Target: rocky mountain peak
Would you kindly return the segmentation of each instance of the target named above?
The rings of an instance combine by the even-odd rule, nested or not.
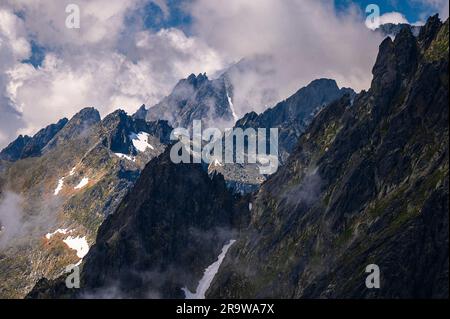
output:
[[[201,73],[196,76],[195,74],[191,74],[186,80],[187,82],[195,88],[197,88],[205,82],[209,80],[206,74],[206,73],[201,74]]]
[[[138,119],[145,119],[147,114],[147,110],[145,104],[143,104],[135,113],[134,115],[133,113],[133,118]]]
[[[449,185],[448,120],[448,39],[448,30],[442,26],[435,31],[436,19],[431,18],[424,29],[435,35],[428,45],[442,53],[429,59],[424,51],[418,50],[421,41],[413,38],[410,31],[402,31],[395,40],[387,39],[381,44],[371,89],[356,96],[353,103],[346,97],[328,105],[312,120],[285,164],[262,185],[253,204],[251,225],[246,233],[229,252],[207,296],[213,298],[448,298]],[[365,269],[370,264],[376,264],[382,271],[383,289],[367,289]],[[427,40],[429,35],[425,31],[421,36]]]
[[[32,138],[28,136],[19,135],[17,139],[12,142],[5,148],[0,152],[0,159],[8,161],[15,161],[21,157],[22,152],[24,148],[29,142]]]
[[[68,119],[64,118],[60,120],[55,124],[52,124],[42,129],[36,133],[33,137],[25,136],[20,135],[17,139],[8,145],[5,149],[0,152],[0,159],[11,161],[15,161],[26,158],[31,157],[39,156],[41,154],[42,150],[49,142],[67,123]]]
[[[101,120],[100,113],[95,108],[91,107],[88,107],[84,108],[74,115],[70,121],[71,122],[78,122],[93,123],[97,123]]]
[[[133,144],[133,138],[136,139],[136,135],[143,134],[149,134],[159,139],[164,144],[169,143],[171,128],[166,121],[162,121],[146,122],[145,120],[127,115],[125,111],[119,109],[105,117],[101,122],[101,134],[103,137],[104,144],[110,148],[114,153],[136,155],[138,151]]]
[[[322,78],[314,80],[306,86],[300,89],[290,97],[271,108],[258,115],[253,112],[247,114],[240,120],[236,123],[236,127],[249,128],[247,127],[260,128],[279,128],[279,141],[281,157],[285,159],[292,150],[298,138],[308,123],[319,109],[346,94],[354,96],[355,92],[351,89],[346,88],[340,89],[335,80]]]
[[[407,86],[411,77],[416,71],[420,57],[428,48],[436,37],[442,25],[437,16],[429,18],[417,39],[408,27],[401,30],[394,40],[388,37],[380,45],[376,62],[373,68],[373,78],[370,92],[380,98],[376,110],[377,113],[382,112],[388,103],[401,87]]]
[[[110,122],[114,122],[119,121],[121,122],[126,121],[130,119],[125,111],[121,109],[119,109],[107,115],[102,121],[103,124],[106,124]]]
[[[401,30],[406,28],[410,30],[411,30],[412,34],[417,37],[419,35],[421,28],[421,26],[412,25],[404,23],[397,24],[391,23],[385,23],[387,24],[383,24],[375,31],[381,32],[383,36],[385,36],[396,37],[401,31]]]
[[[322,78],[314,80],[307,86],[307,87],[311,89],[339,89],[337,84],[335,80],[331,79]]]

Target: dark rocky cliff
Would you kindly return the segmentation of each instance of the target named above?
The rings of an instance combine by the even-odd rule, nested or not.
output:
[[[180,126],[187,128],[192,125],[193,120],[201,120],[208,124],[215,122],[230,122],[232,126],[234,120],[229,98],[232,99],[232,90],[231,86],[223,77],[215,80],[211,80],[204,74],[195,75],[191,74],[188,78],[180,80],[174,88],[172,92],[160,102],[147,110],[143,106],[132,116],[136,118],[146,119],[147,121],[166,120],[174,127]]]

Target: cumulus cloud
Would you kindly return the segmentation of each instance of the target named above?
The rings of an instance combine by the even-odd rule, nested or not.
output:
[[[42,127],[63,117],[69,117],[83,107],[94,106],[104,115],[118,108],[133,112],[142,104],[153,105],[169,92],[178,80],[192,73],[208,72],[212,73],[223,67],[220,56],[195,36],[188,37],[183,31],[176,29],[163,29],[156,32],[145,30],[140,19],[135,20],[131,26],[127,19],[145,4],[145,0],[109,0],[77,1],[81,14],[81,29],[69,29],[65,27],[65,6],[73,1],[24,0],[12,1],[7,0],[1,11],[0,28],[0,76],[1,108],[0,147],[19,133],[32,134]],[[42,64],[37,68],[22,61],[31,55],[30,44],[31,39],[47,50]],[[170,13],[167,4],[162,0],[154,0],[167,17]]]
[[[239,115],[252,109],[260,111],[291,94],[314,79],[325,77],[336,79],[341,86],[350,86],[357,90],[368,88],[371,80],[371,71],[381,39],[378,34],[372,32],[364,26],[364,17],[360,10],[352,5],[347,11],[338,13],[332,0],[287,0],[283,1],[275,0],[246,1],[232,0],[226,1],[196,0],[190,7],[193,16],[195,33],[205,40],[209,46],[220,52],[229,60],[244,58],[247,66],[243,67],[244,71],[234,72],[232,80],[236,87],[234,94],[234,104],[240,110]]]
[[[23,123],[20,118],[20,114],[9,97],[7,91],[10,84],[10,78],[6,72],[10,66],[15,66],[21,60],[29,56],[31,52],[31,47],[29,43],[26,39],[26,33],[23,24],[20,19],[9,11],[0,7],[0,146],[4,144],[13,137],[17,129],[21,127]]]
[[[138,8],[143,2],[143,0],[130,0],[126,1],[118,0],[79,0],[75,2],[79,6],[81,15],[81,28],[77,29],[70,29],[65,26],[67,16],[66,9],[68,5],[74,2],[70,0],[6,0],[5,7],[13,12],[17,12],[23,19],[28,34],[45,47],[54,49],[79,51],[88,47],[95,46],[102,49],[115,46],[117,40],[121,33],[125,31],[125,26],[124,21],[127,15],[133,10]]]

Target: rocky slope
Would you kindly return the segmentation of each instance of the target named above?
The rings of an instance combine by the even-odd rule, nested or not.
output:
[[[163,152],[169,139],[171,129],[166,122],[159,121],[150,123],[133,119],[120,110],[113,113],[101,120],[98,112],[92,108],[85,108],[69,121],[49,140],[50,134],[40,134],[51,130],[47,128],[35,135],[27,145],[40,145],[39,155],[18,160],[14,162],[3,162],[0,178],[0,222],[2,229],[0,233],[0,297],[23,297],[40,277],[54,278],[64,271],[66,265],[78,263],[90,245],[94,242],[98,227],[106,217],[114,211],[122,199],[134,183],[145,165],[149,160]],[[48,140],[44,146],[43,140]]]
[[[81,276],[81,290],[65,290],[63,278],[55,281],[41,280],[28,297],[34,298],[63,297],[99,297],[122,298],[126,297],[149,298],[184,298],[183,287],[187,287],[193,292],[206,267],[214,262],[225,243],[238,234],[239,228],[248,223],[248,213],[246,204],[240,204],[239,198],[234,197],[227,191],[222,175],[214,175],[211,179],[199,164],[174,164],[170,159],[169,150],[148,164],[133,189],[124,199],[114,214],[107,218],[100,228],[95,245],[91,249],[86,259]]]
[[[211,298],[401,298],[448,297],[448,214],[448,21],[443,25],[437,17],[432,17],[416,38],[409,28],[403,28],[393,41],[389,38],[382,43],[374,68],[372,87],[353,98],[347,94],[320,110],[292,148],[285,164],[263,184],[257,194],[243,198],[230,194],[223,177],[213,173],[210,177],[200,164],[172,164],[168,151],[150,161],[131,190],[108,216],[99,229],[94,245],[84,259],[80,290],[66,290],[63,276],[56,278],[41,272],[42,278],[29,294],[30,298],[142,297],[147,298],[184,298],[183,287],[193,292],[206,266],[213,264],[229,239],[237,239],[228,252],[207,294]],[[117,152],[122,165],[142,165],[133,155],[138,145],[142,145],[141,134],[131,135],[119,128],[106,135],[94,129],[100,142],[89,148],[97,154],[90,163],[108,163],[100,154]],[[174,97],[175,107],[176,122],[188,121],[197,113],[195,105]],[[377,264],[381,271],[381,289],[367,289],[365,268],[370,264]],[[193,77],[188,85],[199,88],[206,83],[205,77]],[[83,226],[100,224],[88,214],[80,213],[88,219],[77,222]],[[103,206],[81,210],[87,212],[104,212]],[[119,112],[114,120],[107,123],[123,123]],[[111,203],[103,197],[90,203]],[[144,124],[130,123],[119,127],[132,127]],[[129,168],[118,175],[130,177]],[[186,106],[193,112],[178,112]],[[6,172],[12,171],[9,163],[5,165]],[[80,177],[92,174],[86,169]],[[273,115],[269,120],[285,117]],[[0,184],[7,185],[8,176]],[[77,146],[85,144],[77,139]]]
[[[443,25],[437,17],[431,17],[416,39],[407,27],[399,33],[393,42],[389,37],[383,42],[373,71],[373,80],[371,89],[358,95],[352,105],[347,97],[330,105],[320,112],[300,139],[299,143],[285,165],[263,185],[253,202],[250,227],[246,233],[230,250],[207,296],[213,298],[448,298],[449,240],[449,208],[448,79],[448,21]],[[367,289],[365,268],[368,264],[378,264],[381,274],[381,289]]]

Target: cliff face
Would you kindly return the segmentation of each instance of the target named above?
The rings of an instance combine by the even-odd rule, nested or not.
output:
[[[54,281],[41,280],[28,297],[34,298],[65,297],[85,298],[89,297],[100,298],[104,297],[137,298],[185,298],[182,287],[187,287],[190,291],[194,291],[206,268],[215,261],[225,243],[236,236],[241,226],[249,222],[245,219],[248,214],[247,207],[229,192],[221,175],[208,176],[200,164],[174,164],[170,159],[170,149],[159,157],[150,162],[144,170],[134,187],[124,199],[114,214],[110,215],[100,227],[96,241],[86,258],[81,275],[81,289],[76,291],[64,289],[64,278]]]
[[[285,165],[264,184],[254,200],[249,229],[230,250],[207,296],[223,298],[401,298],[448,297],[449,238],[448,175],[448,21],[443,25],[437,17],[431,17],[416,39],[406,27],[397,36],[394,42],[389,38],[381,44],[379,55],[373,70],[374,77],[370,90],[360,93],[352,103],[347,97],[331,104],[319,113],[305,132]],[[367,275],[366,266],[370,264],[378,264],[381,274],[381,289],[367,289],[365,283]]]
[[[355,93],[352,89],[344,88],[340,89],[335,80],[327,79],[317,79],[299,90],[294,94],[285,100],[270,108],[258,115],[254,112],[246,114],[243,118],[238,121],[235,126],[245,129],[250,127],[255,129],[260,128],[279,128],[279,142],[280,160],[284,162],[287,157],[293,150],[299,138],[315,114],[323,107],[347,94],[353,99]]]

